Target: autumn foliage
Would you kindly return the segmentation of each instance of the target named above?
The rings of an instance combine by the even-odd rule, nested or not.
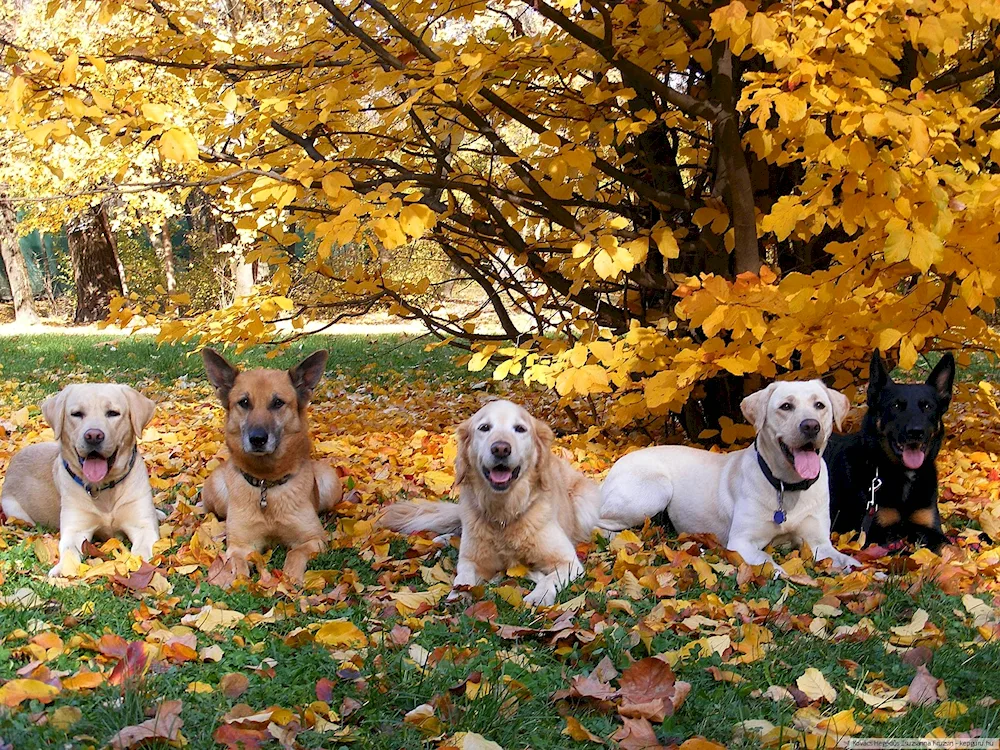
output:
[[[27,23],[5,55],[13,68],[5,100],[11,146],[42,161],[52,152],[77,191],[116,190],[127,196],[203,188],[224,205],[238,228],[261,238],[256,256],[274,269],[265,288],[225,311],[175,317],[177,301],[119,301],[114,318],[121,323],[168,311],[164,338],[198,336],[251,343],[275,337],[277,319],[325,319],[382,305],[422,321],[442,339],[470,350],[469,367],[543,383],[567,397],[612,392],[615,405],[604,418],[620,425],[678,414],[691,434],[734,412],[748,374],[837,373],[842,385],[877,346],[908,368],[928,349],[997,350],[999,343],[982,318],[993,313],[998,281],[1000,57],[995,42],[1000,15],[997,3],[809,0],[766,4],[744,1],[439,2],[246,2],[225,13],[208,4],[127,0],[119,4],[49,3],[43,49],[34,49]],[[454,315],[428,301],[429,278],[394,275],[381,254],[418,241],[431,242],[458,275],[480,285],[499,327],[485,330],[476,311]],[[344,246],[364,247],[372,260],[344,271],[333,261]],[[53,33],[71,16],[87,34]],[[112,175],[99,165],[111,153],[119,166]],[[302,237],[315,240],[309,253],[292,250]]]

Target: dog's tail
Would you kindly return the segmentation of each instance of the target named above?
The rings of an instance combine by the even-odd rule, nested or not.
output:
[[[416,501],[391,504],[384,512],[378,521],[378,525],[406,534],[422,531],[431,531],[438,535],[449,534],[458,534],[462,531],[459,504],[450,502],[440,502]]]

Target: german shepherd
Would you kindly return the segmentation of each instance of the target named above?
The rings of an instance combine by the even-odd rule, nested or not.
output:
[[[202,490],[205,508],[227,522],[227,557],[238,575],[249,575],[248,555],[262,550],[267,544],[281,543],[289,548],[283,570],[286,578],[295,583],[301,583],[309,560],[326,549],[328,537],[318,513],[331,510],[342,497],[342,484],[336,471],[324,463],[312,460],[307,411],[313,391],[323,374],[328,352],[317,351],[289,370],[256,369],[241,373],[212,349],[202,351],[206,371],[226,411],[225,438],[231,459],[213,471]]]
[[[832,527],[836,532],[863,531],[863,543],[881,543],[900,539],[923,544],[935,551],[950,542],[942,531],[937,501],[938,479],[935,463],[945,434],[943,418],[950,404],[956,363],[951,354],[944,354],[924,384],[898,384],[891,379],[878,350],[872,356],[867,396],[868,408],[860,432],[832,437],[823,455],[829,467]]]

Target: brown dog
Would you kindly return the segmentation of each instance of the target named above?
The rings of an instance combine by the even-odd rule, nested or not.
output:
[[[212,349],[202,351],[207,374],[226,410],[225,435],[231,459],[215,470],[204,485],[203,496],[206,509],[227,522],[227,557],[239,575],[249,575],[248,556],[270,544],[282,544],[289,548],[284,568],[285,577],[294,582],[301,582],[309,560],[326,549],[328,536],[317,514],[332,509],[343,496],[339,475],[328,465],[312,460],[307,411],[312,392],[323,375],[328,352],[319,350],[288,371],[263,369],[240,372]]]

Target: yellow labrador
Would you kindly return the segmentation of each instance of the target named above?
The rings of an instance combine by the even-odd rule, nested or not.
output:
[[[527,566],[536,587],[524,600],[528,605],[553,605],[560,590],[585,572],[574,550],[577,543],[589,540],[598,523],[599,490],[596,484],[552,452],[553,433],[549,426],[531,416],[525,409],[506,400],[490,401],[457,429],[458,449],[455,464],[456,484],[460,489],[460,503],[436,502],[412,502],[389,505],[380,524],[405,534],[426,529],[440,534],[461,532],[462,538],[454,585],[458,590],[491,579],[517,563]]]
[[[614,531],[641,523],[664,509],[677,532],[709,533],[752,565],[773,563],[777,574],[785,573],[763,549],[770,544],[789,541],[797,545],[808,544],[816,560],[831,559],[836,567],[851,569],[860,563],[835,549],[830,540],[831,524],[827,468],[821,456],[835,424],[839,427],[849,408],[849,399],[816,380],[805,382],[776,382],[744,399],[741,406],[744,415],[755,427],[758,436],[753,447],[722,454],[684,446],[658,446],[635,451],[617,461],[602,484],[601,527]]]
[[[57,440],[25,447],[10,460],[0,497],[3,512],[11,518],[60,530],[59,560],[49,573],[50,577],[75,573],[84,541],[107,538],[123,532],[132,543],[132,553],[149,560],[159,536],[158,514],[155,509],[146,466],[137,449],[137,439],[154,414],[155,403],[128,386],[113,384],[72,384],[42,403],[43,415],[52,428]]]

